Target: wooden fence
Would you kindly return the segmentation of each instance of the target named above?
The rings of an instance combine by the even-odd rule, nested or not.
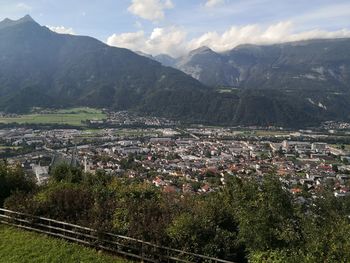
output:
[[[206,262],[229,263],[233,263],[233,262],[205,256],[157,245],[130,237],[112,234],[112,233],[101,232],[90,228],[50,219],[4,209],[0,209],[0,223],[9,225],[29,230],[64,239],[110,252],[135,260],[143,262],[183,262],[187,263],[194,262]]]

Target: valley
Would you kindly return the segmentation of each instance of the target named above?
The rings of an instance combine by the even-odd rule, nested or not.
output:
[[[0,4],[0,262],[127,262],[119,257],[126,256],[141,262],[210,262],[241,263],[350,262],[350,54],[349,5],[343,1],[320,1],[316,4],[303,1],[251,1],[211,0],[189,1],[159,0],[69,1],[23,1],[19,3],[9,0]],[[28,232],[23,229],[44,233],[50,236]]]
[[[1,22],[0,31],[0,51],[3,55],[0,59],[0,111],[11,114],[28,114],[33,107],[57,109],[80,107],[88,107],[113,111],[130,111],[146,116],[153,116],[189,123],[212,125],[247,126],[255,125],[262,126],[273,125],[294,128],[316,126],[325,121],[348,121],[350,116],[349,69],[348,49],[350,43],[349,39],[325,39],[295,42],[272,45],[242,45],[221,54],[205,47],[193,51],[170,64],[160,60],[164,65],[156,61],[157,57],[141,55],[126,49],[111,47],[95,39],[88,37],[56,34],[27,16],[17,21]],[[78,125],[89,116],[55,116],[55,122]],[[1,120],[6,123],[13,121],[24,123],[51,122],[50,118],[27,115],[26,118]],[[32,47],[23,54],[24,45],[28,45]]]

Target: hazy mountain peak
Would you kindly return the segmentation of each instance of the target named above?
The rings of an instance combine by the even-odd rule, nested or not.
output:
[[[16,21],[19,22],[23,22],[21,23],[26,22],[35,22],[35,20],[28,14],[18,20]]]
[[[154,57],[163,57],[175,59],[175,58],[167,54],[161,53],[163,54],[159,54]]]
[[[135,53],[141,56],[146,57],[152,59],[153,59],[153,56],[144,52],[140,51],[135,51]]]
[[[200,47],[191,51],[190,54],[196,54],[201,53],[214,52],[213,50],[206,46],[201,46],[203,47]]]
[[[28,23],[33,23],[37,24],[37,22],[29,15],[27,15],[17,20],[11,20],[13,19],[6,18],[2,21],[0,23],[0,29],[4,28],[21,24]]]
[[[6,18],[0,22],[0,28],[1,28],[11,25],[14,21],[8,18]]]
[[[0,24],[10,23],[14,21],[8,18],[6,18],[0,22]]]
[[[254,44],[241,44],[239,45],[232,49],[232,50],[236,50],[249,49],[257,49],[261,47],[261,46]]]
[[[175,65],[177,61],[177,60],[169,55],[165,54],[159,54],[154,57],[155,60],[159,62],[163,65],[166,66],[175,67]]]

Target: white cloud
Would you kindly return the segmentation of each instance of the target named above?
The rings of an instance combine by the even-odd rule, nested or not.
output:
[[[47,26],[51,31],[61,34],[68,34],[75,35],[75,33],[73,29],[74,28],[67,28],[63,26]]]
[[[108,38],[107,43],[112,46],[127,48],[136,51],[141,51],[148,54],[153,54],[153,55],[165,53],[173,56],[177,56],[184,53],[184,49],[186,52],[186,33],[182,30],[178,28],[174,27],[168,28],[155,28],[150,35],[146,35],[144,31],[141,30],[133,33],[125,33],[118,35],[114,34]]]
[[[217,32],[208,32],[197,38],[192,39],[187,46],[189,50],[195,49],[205,45],[216,51],[225,51],[231,49],[240,44],[270,44],[287,42],[305,40],[320,38],[333,38],[350,37],[350,30],[345,29],[334,31],[327,31],[318,29],[301,32],[294,32],[293,22],[287,21],[271,25],[267,27],[263,27],[258,25],[248,25],[240,27],[234,26],[221,34]]]
[[[132,0],[132,4],[128,7],[128,11],[135,15],[147,20],[156,21],[164,19],[164,10],[173,8],[174,6],[171,0]]]
[[[143,51],[145,50],[140,47],[145,44],[146,40],[145,36],[144,31],[140,30],[140,31],[129,33],[125,33],[118,35],[114,34],[110,36],[107,40],[107,44],[113,46],[119,47],[126,48],[136,51]]]
[[[224,3],[224,0],[207,0],[204,6],[208,8],[210,8],[220,5]]]
[[[155,54],[166,53],[171,55],[176,56],[181,53],[182,53],[185,48],[186,38],[186,33],[181,29],[174,27],[168,28],[155,28],[146,43],[148,50],[151,54]]]
[[[296,32],[293,23],[289,21],[285,21],[264,27],[255,24],[243,26],[233,26],[227,30],[221,33],[214,31],[208,32],[198,37],[190,39],[186,38],[187,34],[185,30],[176,27],[162,28],[156,28],[147,36],[143,30],[132,33],[126,33],[118,35],[114,34],[108,38],[107,43],[112,46],[122,47],[154,55],[164,53],[169,54],[176,57],[184,54],[192,50],[203,46],[207,46],[218,52],[227,51],[241,44],[270,44],[287,42],[321,38],[335,38],[350,37],[350,30],[344,29],[333,31],[328,31],[317,29],[300,32]]]

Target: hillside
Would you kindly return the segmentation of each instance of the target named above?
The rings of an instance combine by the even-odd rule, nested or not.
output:
[[[226,90],[237,89],[233,123],[242,124],[258,124],[262,125],[275,124],[294,126],[313,125],[324,120],[349,120],[350,109],[350,39],[325,39],[321,40],[311,40],[272,45],[242,45],[223,53],[218,53],[206,47],[199,48],[182,57],[178,58],[173,64],[175,68],[179,69],[197,79],[204,84]]]
[[[142,105],[147,108],[147,100],[157,99],[162,91],[180,91],[186,94],[197,90],[206,89],[202,84],[183,73],[172,68],[164,67],[159,63],[125,49],[110,47],[95,39],[88,37],[57,34],[38,24],[28,16],[17,21],[5,20],[0,23],[0,109],[15,112],[25,111],[34,106],[49,107],[87,106],[98,107],[109,107],[117,109],[135,109]]]
[[[126,263],[127,261],[108,255],[99,254],[97,251],[75,244],[31,232],[24,231],[2,225],[0,225],[0,263],[16,263],[20,262],[35,263],[60,262],[71,263],[80,262],[103,263],[122,262]]]
[[[222,53],[218,53],[206,47],[199,48],[182,57],[178,58],[172,65],[204,83],[213,86],[230,86],[246,88],[255,88],[264,89],[268,88],[285,89],[316,89],[320,88],[328,90],[348,90],[350,87],[350,39],[318,39],[312,40],[270,45],[241,45],[229,51]]]
[[[33,107],[58,108],[66,108],[83,106],[135,111],[140,113],[178,119],[185,122],[221,125],[273,125],[293,127],[303,127],[317,124],[327,120],[350,120],[350,54],[350,39],[317,40],[266,46],[243,45],[225,53],[217,53],[206,47],[200,48],[177,60],[163,54],[153,58],[144,54],[140,55],[126,49],[111,47],[91,37],[57,34],[35,22],[29,15],[16,21],[5,19],[0,24],[0,111],[20,113],[27,112]],[[165,64],[163,67],[156,59]]]

